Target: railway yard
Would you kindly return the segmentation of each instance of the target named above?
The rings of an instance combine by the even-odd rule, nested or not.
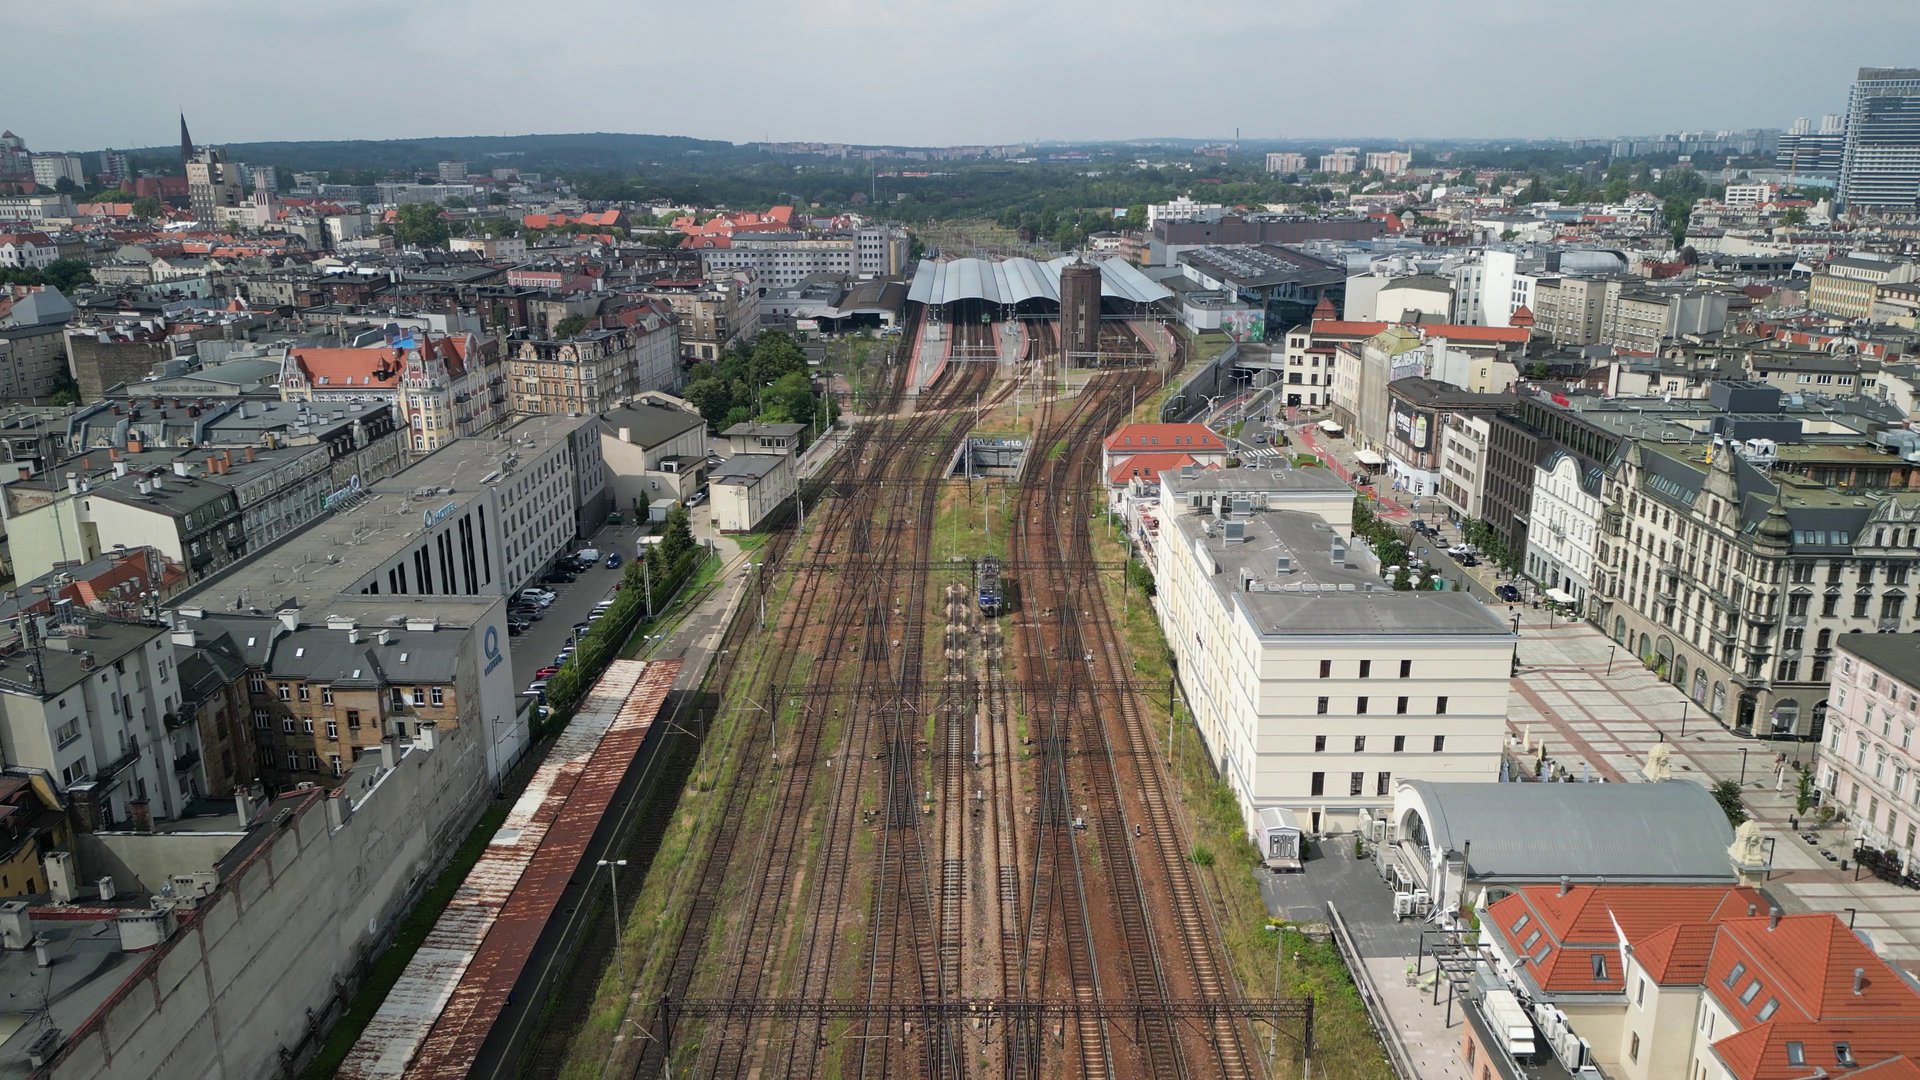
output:
[[[1295,1075],[1311,1041],[1311,1002],[1246,997],[1221,946],[1218,898],[1209,896],[1159,751],[1166,705],[1149,706],[1100,575],[1120,567],[1094,556],[1100,438],[1161,381],[1148,367],[1107,370],[1027,411],[1030,450],[1021,477],[992,486],[948,477],[948,466],[980,415],[1010,402],[1014,386],[989,363],[947,363],[913,399],[904,365],[887,369],[887,388],[808,495],[804,529],[774,534],[751,569],[756,596],[741,610],[708,677],[713,712],[672,821],[658,821],[647,875],[627,920],[621,952],[564,1056],[555,1044],[521,1071],[531,1075],[754,1076],[1254,1077],[1277,1074],[1267,1048],[1278,1031],[1282,1075]],[[962,342],[986,342],[997,327],[961,327]],[[584,1010],[588,986],[565,991]],[[610,950],[612,933],[583,947]]]

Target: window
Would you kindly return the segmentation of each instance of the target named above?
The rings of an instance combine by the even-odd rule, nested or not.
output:
[[[1314,752],[1318,753],[1325,752],[1326,748],[1327,736],[1323,735],[1316,735],[1314,743]]]
[[[1364,774],[1361,772],[1352,772],[1350,775],[1350,796],[1361,796],[1364,785]]]
[[[426,700],[424,688],[416,686],[412,690],[412,704],[416,707],[423,706]]]
[[[1590,958],[1592,978],[1596,981],[1603,981],[1607,979],[1607,967],[1605,954],[1595,952]]]
[[[1354,753],[1361,753],[1365,751],[1366,740],[1366,736],[1362,735],[1354,736]]]
[[[290,771],[299,771],[299,760],[298,753],[290,750],[287,754],[287,769]]]
[[[1739,999],[1742,1005],[1750,1004],[1753,999],[1757,996],[1761,988],[1760,981],[1756,978],[1751,980],[1741,994]]]
[[[316,751],[309,750],[306,755],[306,763],[307,771],[312,772],[319,772],[319,762],[318,755]]]
[[[1412,662],[1411,660],[1404,659],[1399,662],[1399,678],[1409,678],[1411,674]]]
[[[1332,660],[1321,660],[1319,667],[1319,677],[1323,679],[1331,677],[1332,664]]]
[[[1358,668],[1358,674],[1360,678],[1370,678],[1371,660],[1360,660]]]
[[[360,714],[359,710],[349,709],[346,712],[346,717],[347,725],[350,730],[357,730],[360,726]]]
[[[1510,932],[1517,935],[1526,925],[1531,917],[1526,913],[1522,913],[1514,923],[1510,926]]]
[[[56,734],[58,745],[63,748],[79,738],[80,732],[80,723],[78,718],[74,718],[61,725],[57,730]]]
[[[1771,1018],[1777,1010],[1779,1003],[1777,998],[1770,997],[1761,1008],[1756,1017],[1757,1020],[1763,1022]]]
[[[1638,981],[1636,997],[1636,1006],[1644,1008],[1644,999],[1646,987],[1646,980],[1643,978]],[[1598,977],[1604,977],[1603,975]]]
[[[302,717],[303,730],[307,734],[312,734],[314,731],[314,719],[310,716]]]
[[[1405,741],[1406,737],[1403,735],[1394,735],[1393,750],[1396,753],[1404,752],[1405,747]]]
[[[1790,1041],[1785,1044],[1787,1060],[1790,1065],[1800,1066],[1805,1064],[1804,1043],[1797,1041]]]
[[[291,700],[291,688],[289,684],[280,682],[277,686],[277,695],[279,700],[286,701]]]
[[[1313,772],[1311,775],[1310,794],[1314,796],[1320,796],[1324,795],[1325,779],[1325,772]]]
[[[1376,778],[1376,796],[1386,796],[1390,794],[1391,782],[1391,772],[1378,772]]]
[[[1436,715],[1447,715],[1448,709],[1448,696],[1440,696],[1436,698],[1436,707],[1435,711]]]
[[[1630,1037],[1629,1057],[1631,1061],[1637,1062],[1641,1041],[1639,1033],[1633,1033]]]
[[[343,774],[342,762],[339,755],[333,754],[328,757],[331,772],[337,778]]]
[[[63,783],[70,786],[80,780],[84,779],[88,776],[87,761],[83,755],[62,770]]]
[[[249,674],[249,686],[250,692],[257,694],[264,694],[266,691],[266,684],[264,674],[259,672],[254,672]]]
[[[1837,1064],[1850,1067],[1856,1065],[1849,1043],[1840,1042],[1834,1044],[1834,1054]]]
[[[1368,712],[1369,699],[1364,696],[1356,698],[1356,715],[1366,715]]]
[[[445,691],[443,687],[432,687],[430,693],[431,704],[436,707],[444,706],[445,702]]]
[[[269,716],[266,710],[258,709],[253,710],[253,723],[256,730],[266,731],[269,726]]]
[[[325,731],[327,739],[332,740],[337,740],[339,736],[337,721],[329,717],[325,722]]]
[[[1445,735],[1437,735],[1433,737],[1433,752],[1437,753],[1443,752],[1445,743]]]
[[[1330,698],[1323,696],[1317,699],[1316,712],[1319,715],[1326,715],[1329,711],[1329,704]]]
[[[297,695],[300,701],[304,702],[312,700],[309,686],[305,684],[301,684],[298,688]]]
[[[390,699],[392,707],[396,709],[401,709],[406,707],[406,697],[403,689],[399,687],[392,687],[390,690]]]
[[[284,733],[290,734],[294,732],[295,728],[295,723],[294,718],[290,715],[282,717],[282,728]]]
[[[1406,696],[1398,696],[1396,703],[1396,714],[1400,715],[1404,715],[1408,712],[1409,698]]]
[[[334,703],[333,693],[330,687],[321,687],[321,701],[324,706],[332,706]]]

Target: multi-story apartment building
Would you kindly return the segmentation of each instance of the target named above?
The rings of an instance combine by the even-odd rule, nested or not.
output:
[[[1337,148],[1327,154],[1320,156],[1318,160],[1318,171],[1322,173],[1337,174],[1355,173],[1360,160],[1358,147],[1348,148]]]
[[[1869,846],[1899,852],[1905,866],[1913,865],[1920,837],[1920,747],[1915,746],[1915,733],[1920,717],[1920,632],[1840,634],[1829,689],[1825,738],[1816,760],[1815,778],[1825,804],[1847,814],[1849,833],[1862,837]]]
[[[1377,151],[1366,153],[1364,168],[1370,171],[1377,170],[1389,176],[1398,176],[1404,174],[1411,165],[1411,153],[1406,151]]]
[[[1451,416],[1486,416],[1515,407],[1515,398],[1508,393],[1477,393],[1419,374],[1393,380],[1388,386],[1388,416],[1382,450],[1386,472],[1396,488],[1410,496],[1421,513],[1436,511],[1430,500],[1441,492],[1444,469],[1443,429]]]
[[[62,180],[66,181],[75,189],[85,188],[84,162],[79,155],[62,153],[34,153],[31,158],[31,172],[36,185],[51,189],[55,188]]]
[[[1603,466],[1555,444],[1535,466],[1523,567],[1528,577],[1545,590],[1562,594],[1554,599],[1583,603],[1591,585],[1595,541],[1599,532],[1605,474]]]
[[[1807,294],[1807,305],[1814,310],[1838,316],[1848,320],[1866,320],[1872,313],[1877,286],[1915,281],[1920,269],[1916,264],[1871,256],[1851,255],[1833,259],[1826,267],[1811,276]]]
[[[383,344],[365,347],[288,349],[281,364],[280,391],[283,400],[324,407],[327,403],[375,400],[391,402],[414,451],[431,452],[456,438],[489,432],[505,420],[509,407],[507,375],[494,342],[467,333],[436,337],[424,330],[409,329],[388,335]]]
[[[1307,168],[1307,160],[1304,154],[1295,152],[1268,152],[1265,161],[1265,168],[1268,173],[1277,174],[1290,174],[1304,172]]]
[[[45,770],[55,781],[84,829],[140,828],[152,821],[179,817],[193,790],[189,732],[169,729],[166,719],[181,701],[172,643],[164,627],[156,623],[110,621],[68,606],[51,616],[30,616],[10,626],[0,658],[0,745],[9,763]]]
[[[58,246],[49,235],[41,232],[0,233],[0,267],[15,269],[40,269],[55,261],[59,257]]]
[[[1827,707],[1827,685],[1836,637],[1854,631],[1898,631],[1905,626],[1920,513],[1920,493],[1876,493],[1839,490],[1781,471],[1764,473],[1733,447],[1643,441],[1634,442],[1608,482],[1591,618],[1729,728],[1765,734],[1818,737]]]
[[[1795,118],[1788,131],[1780,135],[1776,146],[1775,169],[1792,177],[1825,178],[1837,180],[1844,162],[1846,139],[1844,120],[1839,114],[1826,114],[1819,120],[1818,129],[1807,117]]]
[[[1449,519],[1457,522],[1483,519],[1483,501],[1491,418],[1482,414],[1448,413],[1441,422],[1440,475],[1438,495]]]
[[[1845,131],[1845,145],[1839,180],[1839,201],[1851,210],[1904,215],[1920,214],[1920,69],[1861,68],[1850,91]]]
[[[791,287],[814,275],[854,278],[904,275],[909,238],[904,230],[877,225],[818,233],[794,231],[770,232],[740,232],[725,241],[725,245],[700,248],[704,274],[710,278],[740,270],[751,270],[763,287],[775,289]]]
[[[1249,835],[1257,835],[1261,809],[1288,810],[1313,833],[1360,827],[1392,808],[1396,779],[1495,780],[1499,769],[1515,636],[1506,623],[1465,592],[1393,591],[1370,555],[1351,537],[1352,490],[1324,470],[1260,471],[1254,491],[1233,485],[1239,470],[1184,478],[1175,470],[1161,472],[1161,516],[1156,554],[1156,608],[1200,735],[1241,808]]]
[[[712,360],[735,344],[749,340],[758,332],[759,286],[757,277],[749,270],[736,270],[714,280],[658,279],[641,286],[639,295],[667,302],[673,312],[683,355],[695,360]]]
[[[1618,350],[1646,355],[1655,355],[1665,340],[1685,334],[1712,334],[1724,329],[1733,296],[1727,292],[1707,289],[1671,290],[1627,287],[1616,281],[1608,283],[1599,341]]]
[[[56,391],[58,382],[68,374],[65,328],[76,311],[59,290],[44,286],[33,287],[15,286],[11,290],[0,286],[0,398],[11,400],[45,401]]]
[[[518,337],[508,340],[507,370],[513,410],[522,413],[568,414],[595,414],[627,402],[643,388],[636,385],[636,334],[629,329],[587,330],[561,341]]]
[[[1580,345],[1597,343],[1602,339],[1610,279],[1598,277],[1584,278],[1560,277],[1538,279],[1533,286],[1533,300],[1530,306],[1534,320],[1533,333],[1559,345]]]
[[[190,205],[196,220],[204,226],[211,226],[220,221],[222,210],[236,210],[244,204],[243,176],[239,167],[228,161],[225,152],[216,148],[205,148],[196,152],[185,165]]]

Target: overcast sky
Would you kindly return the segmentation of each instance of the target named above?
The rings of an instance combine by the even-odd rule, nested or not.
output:
[[[1620,0],[1576,5],[1559,0],[963,0],[827,0],[667,5],[626,0],[337,0],[305,4],[228,0],[91,0],[83,13],[13,0],[0,5],[0,35],[36,43],[10,52],[0,120],[38,150],[171,145],[182,108],[199,143],[612,131],[721,138],[936,144],[1158,136],[1369,137],[1603,136],[1704,128],[1784,127],[1793,117],[1839,110],[1858,66],[1920,66],[1920,0]]]

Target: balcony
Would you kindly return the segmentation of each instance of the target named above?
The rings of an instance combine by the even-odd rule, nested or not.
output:
[[[1808,624],[1808,617],[1804,615],[1788,615],[1783,621],[1784,626],[1791,628],[1805,628]]]
[[[192,770],[201,758],[200,752],[194,748],[190,748],[183,753],[174,757],[173,762],[173,768],[176,773],[184,773]]]
[[[137,738],[130,741],[128,749],[119,756],[106,764],[94,775],[95,782],[102,785],[110,784],[119,773],[132,766],[139,758],[139,742]]]

